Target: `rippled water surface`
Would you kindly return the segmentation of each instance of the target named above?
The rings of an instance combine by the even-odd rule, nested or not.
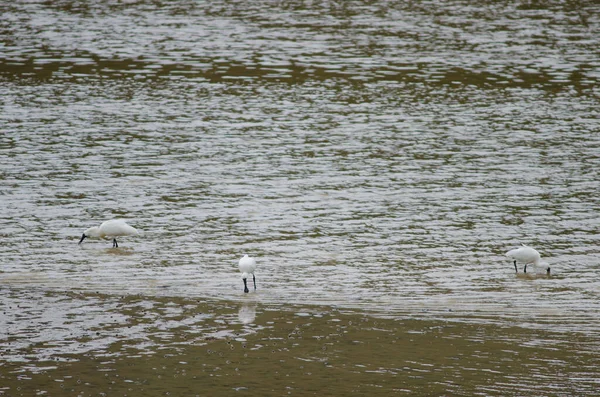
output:
[[[237,338],[286,338],[288,331],[271,324],[293,322],[306,303],[327,317],[341,308],[360,320],[365,314],[379,318],[394,337],[444,326],[443,338],[487,341],[501,363],[539,353],[543,362],[520,363],[544,376],[574,368],[571,383],[558,382],[545,395],[593,395],[600,327],[600,245],[599,6],[591,2],[498,2],[272,1],[232,2],[17,1],[0,5],[0,153],[1,251],[0,258],[0,348],[2,365],[18,374],[34,373],[32,362],[60,361],[55,373],[71,368],[88,372],[86,357],[106,355],[130,359],[167,350],[221,342],[238,332]],[[382,395],[399,392],[507,395],[535,386],[535,376],[518,381],[521,366],[502,368],[512,380],[494,378],[489,389],[449,387],[460,378],[469,384],[469,365],[483,365],[484,359],[463,364],[432,390],[417,382],[383,389]],[[141,231],[139,236],[119,239],[119,249],[100,239],[77,244],[83,230],[112,218],[124,218]],[[542,268],[517,275],[505,252],[523,243],[536,247],[553,270],[549,278]],[[349,346],[320,354],[316,362],[343,358],[355,365],[380,337],[375,327],[361,327],[364,350],[354,352]],[[245,296],[236,261],[246,253],[257,258],[257,291]],[[29,375],[16,375],[0,394],[13,395]],[[399,371],[381,361],[383,379],[397,379]],[[253,316],[229,319],[251,299]],[[182,327],[202,336],[194,342],[180,340]],[[521,332],[541,350],[529,351],[516,335]],[[269,389],[238,389],[281,395],[286,385]],[[305,385],[320,391],[324,384],[301,377]],[[354,379],[353,371],[327,374]],[[508,329],[511,337],[500,337],[494,329]],[[432,356],[430,364],[439,370],[444,364]],[[157,320],[171,310],[176,320]],[[552,354],[563,344],[567,356]],[[310,344],[298,344],[298,349],[320,349]],[[415,363],[427,357],[414,350]],[[405,355],[410,343],[395,351]],[[293,393],[311,391],[290,386]],[[421,341],[434,344],[434,334]],[[137,310],[155,313],[148,319]]]

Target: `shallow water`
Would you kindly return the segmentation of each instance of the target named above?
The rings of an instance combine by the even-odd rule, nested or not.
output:
[[[600,223],[598,191],[600,152],[597,48],[600,8],[589,2],[554,5],[524,2],[511,5],[482,2],[249,2],[18,2],[0,6],[0,96],[1,204],[0,302],[6,315],[0,328],[3,363],[26,369],[26,353],[42,361],[70,355],[79,363],[92,351],[108,352],[121,342],[108,338],[96,344],[81,333],[111,324],[95,307],[108,307],[129,296],[150,307],[171,300],[183,323],[200,321],[177,305],[199,299],[214,308],[216,319],[246,301],[236,263],[245,252],[258,258],[257,291],[251,294],[260,309],[290,317],[287,307],[303,304],[385,318],[389,325],[415,318],[424,323],[407,323],[406,330],[452,322],[463,332],[511,328],[547,345],[565,342],[571,355],[591,355],[598,343],[600,288],[598,277]],[[85,229],[113,217],[125,218],[142,232],[140,236],[120,239],[117,250],[107,241],[77,241]],[[553,270],[548,278],[542,268],[518,275],[503,253],[523,243],[536,247]],[[512,387],[502,382],[483,394],[514,394],[520,368],[514,368]],[[39,334],[44,347],[27,353],[15,348],[31,349],[27,327]],[[565,385],[548,395],[587,394],[584,380],[569,391]],[[497,349],[527,354],[516,336]],[[62,318],[38,320],[40,313],[66,313],[78,320]],[[154,331],[142,326],[132,338],[149,339]],[[433,390],[410,388],[426,393],[460,393],[443,387]],[[178,344],[166,337],[165,349]],[[34,301],[36,309],[18,310]]]
[[[5,346],[11,346],[9,359],[3,363],[0,381],[8,395],[162,395],[286,395],[340,395],[350,393],[377,395],[591,395],[597,393],[600,338],[575,333],[566,338],[564,333],[545,330],[529,330],[517,325],[470,324],[450,318],[431,320],[414,317],[383,319],[356,312],[326,307],[276,307],[257,303],[252,294],[239,303],[210,302],[186,298],[150,298],[143,296],[105,296],[97,294],[63,293],[33,291],[24,296],[18,293],[11,305],[18,305],[30,322],[25,328],[15,315],[4,326],[10,330]],[[50,332],[40,333],[39,326],[47,327]]]

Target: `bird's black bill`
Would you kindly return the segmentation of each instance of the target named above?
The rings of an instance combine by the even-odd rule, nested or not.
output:
[[[83,234],[78,244],[81,244],[87,236],[84,234]]]
[[[244,283],[244,292],[247,293],[249,292],[249,290],[247,286],[247,281],[244,277],[243,281]]]

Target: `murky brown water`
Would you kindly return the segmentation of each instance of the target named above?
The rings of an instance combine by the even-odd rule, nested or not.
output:
[[[284,309],[258,303],[251,295],[240,303],[217,303],[178,297],[170,298],[124,297],[74,293],[28,293],[25,301],[20,291],[14,301],[8,304],[12,314],[4,325],[9,330],[4,346],[12,358],[3,363],[0,379],[7,395],[231,395],[237,392],[243,395],[344,395],[350,393],[382,395],[594,395],[597,391],[600,340],[578,333],[566,334],[545,330],[530,330],[514,324],[469,324],[451,317],[435,320],[423,319],[416,313],[410,318],[381,319],[362,313],[326,307],[291,307]],[[24,317],[30,322],[24,326]]]
[[[595,395],[600,321],[599,241],[600,229],[599,171],[600,167],[598,35],[600,7],[592,2],[498,4],[494,2],[228,2],[17,1],[0,5],[0,161],[0,239],[0,395],[122,394],[173,395],[252,393],[279,395],[341,393],[428,395]],[[117,250],[107,241],[77,241],[84,229],[114,217],[125,218],[142,232],[140,237],[122,239]],[[504,253],[524,242],[537,248],[554,269],[551,278],[541,274],[516,275]],[[257,291],[245,297],[235,263],[245,252],[258,258]],[[304,338],[288,337],[294,329],[305,329]]]

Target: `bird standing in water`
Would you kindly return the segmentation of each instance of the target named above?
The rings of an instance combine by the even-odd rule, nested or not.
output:
[[[515,271],[518,273],[517,262],[524,264],[524,273],[527,273],[527,265],[532,264],[536,266],[540,265],[541,261],[540,253],[536,250],[523,244],[523,246],[517,249],[513,249],[506,253],[506,256],[514,260]],[[548,266],[546,270],[547,274],[550,274],[550,267]]]
[[[252,275],[254,284],[254,288],[256,291],[256,281],[254,273],[256,268],[256,262],[254,258],[247,256],[249,255],[244,255],[239,261],[239,269],[242,273],[242,279],[244,283],[244,292],[246,293],[250,292],[247,286],[247,279],[250,273]]]
[[[103,222],[100,226],[90,228],[85,230],[79,242],[80,245],[86,238],[113,238],[113,248],[118,248],[116,237],[123,236],[137,235],[138,231],[133,227],[127,224],[124,220],[117,219]]]

